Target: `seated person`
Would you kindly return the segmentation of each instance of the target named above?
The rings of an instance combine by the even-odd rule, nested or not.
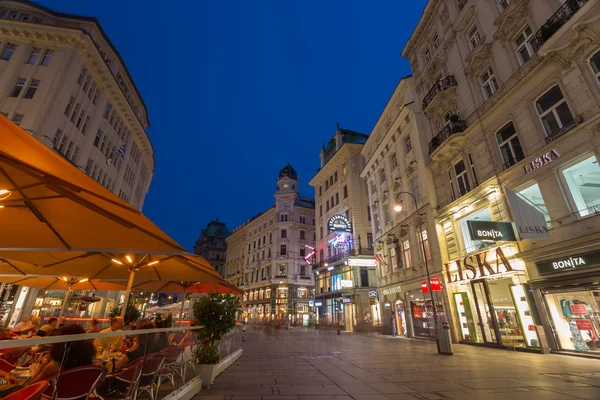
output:
[[[0,384],[0,399],[6,396],[23,388],[23,386],[16,384],[18,380],[7,372],[0,370],[0,379],[3,379],[7,384]]]
[[[87,340],[81,340],[83,341],[68,342],[70,349],[64,364],[64,370],[93,364],[96,351],[93,345]],[[55,374],[59,371],[65,348],[65,343],[57,343],[52,345],[49,354],[49,359],[47,363],[34,374],[30,383],[34,383],[47,379]],[[60,335],[66,335],[85,334],[84,328],[74,324],[65,326],[60,329]]]
[[[170,343],[169,342],[168,332],[160,332],[156,334],[155,335],[155,345],[153,351],[154,352],[159,352],[164,349],[168,347],[169,347]],[[155,322],[156,328],[164,328],[164,322],[161,320],[159,320]]]
[[[100,345],[104,349],[112,346],[114,351],[120,350],[123,340],[123,336],[119,336],[117,337],[111,337],[99,338],[94,340],[94,345],[97,349]],[[124,322],[122,317],[115,317],[110,320],[111,326],[99,332],[101,333],[112,332],[119,332],[123,329]]]
[[[115,363],[113,371],[119,370],[128,364],[135,361],[139,358],[144,356],[144,354],[149,354],[154,352],[155,343],[154,342],[151,334],[145,334],[141,335],[133,335],[133,346],[122,356],[120,360]],[[148,320],[142,320],[135,330],[153,329],[154,325]]]
[[[36,335],[42,337],[46,336],[56,328],[58,321],[59,320],[55,317],[50,317],[47,323],[41,327],[40,328],[37,332]]]

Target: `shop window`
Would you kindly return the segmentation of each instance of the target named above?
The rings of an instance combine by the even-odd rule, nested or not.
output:
[[[593,72],[596,78],[600,81],[600,51],[598,51],[591,57],[590,62]]]
[[[527,26],[515,37],[514,42],[518,58],[521,65],[525,64],[538,50],[538,44],[536,39],[530,27]]]
[[[528,186],[528,187],[517,192],[517,194],[521,197],[527,202],[543,214],[546,220],[547,226],[550,227],[550,216],[549,214],[540,190],[539,186],[536,182],[535,184]]]
[[[407,155],[411,152],[413,148],[410,135],[407,135],[404,139],[404,146],[405,154]]]
[[[572,207],[581,218],[592,214],[600,213],[600,169],[597,158],[594,155],[581,161],[576,164],[562,170],[561,173],[567,188]]]
[[[472,240],[470,234],[467,221],[473,220],[480,221],[492,221],[491,212],[487,207],[483,209],[464,218],[459,222],[466,253],[470,253],[479,250],[488,246],[492,243],[490,242],[484,242],[476,240]]]
[[[403,256],[406,268],[409,268],[413,266],[412,262],[412,258],[410,250],[410,244],[409,240],[406,240],[402,242]]]
[[[525,157],[516,131],[512,122],[510,122],[499,130],[496,134],[497,141],[504,163],[503,165],[505,169],[514,165]]]
[[[546,133],[549,138],[560,134],[574,125],[574,119],[563,95],[559,87],[556,85],[538,99],[535,104],[539,117],[544,127]]]

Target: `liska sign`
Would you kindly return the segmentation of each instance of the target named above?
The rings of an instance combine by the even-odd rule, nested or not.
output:
[[[526,174],[530,173],[539,168],[547,164],[560,157],[560,154],[555,150],[553,149],[537,157],[527,164],[525,164],[524,169]]]
[[[513,267],[501,247],[497,248],[473,255],[467,256],[461,259],[445,264],[446,275],[448,283],[452,283],[495,275],[500,273],[514,271]],[[450,269],[456,264],[456,272]]]

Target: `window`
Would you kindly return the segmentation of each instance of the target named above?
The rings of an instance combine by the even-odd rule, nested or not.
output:
[[[11,43],[6,43],[0,55],[0,60],[2,60],[9,61],[12,56],[16,48],[16,45]]]
[[[490,98],[498,89],[498,85],[493,71],[491,67],[488,67],[484,73],[480,77],[483,92],[486,100]]]
[[[468,222],[466,222],[470,220],[481,221],[492,221],[490,209],[485,208],[468,216],[459,221],[459,223],[466,253],[470,253],[481,249],[488,246],[494,242],[484,242],[476,240],[472,240],[468,226]]]
[[[60,154],[63,154],[64,148],[65,150],[66,143],[68,139],[66,135],[64,136],[63,136],[60,144],[57,150]]]
[[[368,249],[372,249],[373,247],[373,235],[371,233],[367,233],[367,247]]]
[[[319,196],[322,196],[322,186],[319,186]]]
[[[87,72],[86,68],[82,68],[80,72],[80,74],[77,80],[77,84],[81,85],[83,82],[87,74]]]
[[[77,118],[76,126],[78,129],[81,125],[84,119],[85,114],[85,110],[82,110]]]
[[[86,93],[90,85],[91,81],[91,75],[87,75],[87,76],[82,87],[82,90]]]
[[[475,187],[479,185],[476,171],[474,162],[473,161],[471,154],[469,152],[468,157],[468,158],[471,170],[473,180]]]
[[[71,96],[67,105],[65,109],[64,114],[65,115],[68,117],[71,110],[73,106],[74,100],[75,102],[75,97],[73,96]]]
[[[371,221],[371,210],[370,206],[367,206],[367,213],[368,221]]]
[[[282,229],[281,232],[281,238],[287,238],[287,231],[286,229]]]
[[[97,102],[100,94],[100,90],[101,89],[97,88],[96,89],[93,96],[92,103],[95,105],[97,105]]]
[[[85,168],[85,172],[88,176],[89,175],[92,169],[92,167],[94,163],[94,161],[90,158],[87,163]]]
[[[546,206],[543,198],[541,192],[537,183],[536,183],[526,188],[521,190],[517,194],[527,202],[543,214],[546,220],[547,226],[550,227],[550,223],[551,219]]]
[[[509,4],[511,2],[508,0],[497,0],[498,4],[498,6],[501,12],[504,11]]]
[[[431,51],[429,47],[426,47],[424,51],[424,57],[426,61],[429,61],[431,58]]]
[[[360,273],[361,287],[368,287],[369,285],[369,283],[368,270],[364,268],[361,268]]]
[[[420,195],[418,183],[418,179],[416,178],[414,178],[411,182],[412,193],[414,196],[417,202],[420,200]]]
[[[600,82],[600,51],[598,51],[591,57],[590,62],[593,72],[596,77]]]
[[[329,201],[330,200],[326,200],[326,212],[328,212],[330,208]]]
[[[477,45],[481,39],[481,38],[476,25],[474,25],[468,32],[468,40],[470,49],[473,50]]]
[[[93,145],[96,147],[98,147],[101,139],[102,137],[102,130],[98,129],[97,134],[94,140]]]
[[[89,125],[90,120],[90,116],[86,116],[85,121],[82,127],[81,132],[81,133],[85,135],[87,131],[87,129]]]
[[[386,176],[385,171],[386,170],[382,169],[380,171],[380,184],[383,184],[386,180]]]
[[[347,187],[345,184],[343,187],[343,197],[344,199],[348,197],[348,192]]]
[[[319,215],[322,216],[323,214],[323,208],[321,204],[319,207]]]
[[[390,248],[390,255],[392,268],[392,272],[396,272],[398,269],[398,262],[396,254],[396,249],[395,245]]]
[[[467,171],[464,161],[465,160],[461,160],[454,165],[455,176],[456,178],[459,195],[460,196],[467,194],[471,190],[468,178]]]
[[[280,255],[284,256],[287,255],[287,246],[285,245],[281,245],[280,248]]]
[[[570,110],[558,85],[556,85],[547,92],[536,101],[536,109],[541,120],[548,137],[559,135],[574,124],[574,120]]]
[[[304,230],[300,230],[300,239],[304,240],[305,238],[305,232]]]
[[[457,4],[459,11],[460,12],[464,7],[468,1],[469,0],[457,0]]]
[[[326,192],[328,190],[329,186],[329,182],[327,179],[325,182]]]
[[[514,42],[518,58],[521,65],[525,64],[538,50],[538,44],[536,39],[530,27],[527,26],[515,37]]]
[[[40,81],[41,80],[36,79],[32,79],[27,89],[23,98],[28,99],[32,99],[35,94],[39,85]]]
[[[398,164],[396,153],[392,153],[392,155],[390,157],[390,162],[392,170],[395,170],[393,169],[397,168]]]
[[[409,240],[405,240],[402,244],[403,253],[403,257],[406,268],[408,268],[412,267],[412,259],[410,249],[410,244]]]
[[[12,118],[12,122],[19,127],[23,119],[24,115],[25,114],[18,113],[14,113]]]
[[[66,150],[65,155],[66,158],[69,159],[71,155],[72,150],[74,145],[74,141],[69,141],[69,143]]]
[[[22,77],[18,77],[14,86],[9,95],[9,97],[18,97],[22,90],[25,84],[26,80],[26,79]]]
[[[422,231],[420,240],[421,242],[421,252],[423,257],[427,260],[431,260],[431,256],[430,247],[429,245],[427,231]]]
[[[286,275],[286,264],[280,264],[279,267],[279,275]]]
[[[404,138],[404,146],[405,154],[407,155],[411,152],[413,148],[411,140],[411,138],[409,135]]]
[[[321,227],[319,228],[320,232],[320,238],[323,238],[323,227]]]
[[[387,225],[391,223],[390,208],[389,204],[384,204],[383,210],[384,212],[384,221],[385,225]]]
[[[339,203],[339,193],[336,193],[335,196],[336,201],[336,205],[340,204]]]
[[[434,50],[438,48],[440,43],[439,35],[437,33],[433,35],[432,43]]]
[[[567,186],[571,204],[580,217],[584,217],[588,215],[600,213],[600,168],[596,157],[593,155],[575,164],[562,170],[561,175]]]
[[[448,179],[450,184],[451,194],[451,199],[454,200],[456,199],[456,195],[455,191],[454,184],[450,170],[448,170]]]
[[[345,163],[343,164],[342,165],[342,175],[345,176],[346,176],[347,172],[347,167]],[[600,55],[600,52],[599,53]]]
[[[301,276],[305,276],[306,274],[306,267],[305,265],[301,265],[300,268],[300,274]],[[306,295],[303,297],[306,298],[307,294],[306,292]],[[302,256],[304,255],[302,254],[301,254]]]
[[[280,221],[285,222],[283,221],[288,221],[288,214],[281,214],[280,219]]]
[[[334,182],[337,182],[338,180],[338,173],[336,170],[334,173]]]
[[[512,122],[510,122],[496,133],[497,142],[501,153],[505,169],[515,164],[524,158],[524,154],[516,131]]]
[[[40,65],[44,66],[48,66],[50,63],[54,53],[54,50],[48,49],[46,49],[46,50],[43,57],[41,62]]]
[[[329,185],[330,187],[333,186],[334,183],[333,176],[330,176],[329,182],[330,180]]]
[[[63,132],[61,129],[57,129],[55,133],[55,135],[53,139],[53,144],[55,148],[57,147]]]
[[[105,110],[103,114],[103,116],[106,120],[108,118],[109,114],[110,114],[112,109],[112,105],[109,103],[107,103]]]
[[[42,49],[34,47],[31,52],[26,62],[26,64],[28,64],[35,65],[40,55]]]

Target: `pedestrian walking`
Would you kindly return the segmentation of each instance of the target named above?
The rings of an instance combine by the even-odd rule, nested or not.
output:
[[[392,336],[395,337],[396,335],[396,329],[395,318],[393,310],[392,309],[391,320],[392,332]]]

